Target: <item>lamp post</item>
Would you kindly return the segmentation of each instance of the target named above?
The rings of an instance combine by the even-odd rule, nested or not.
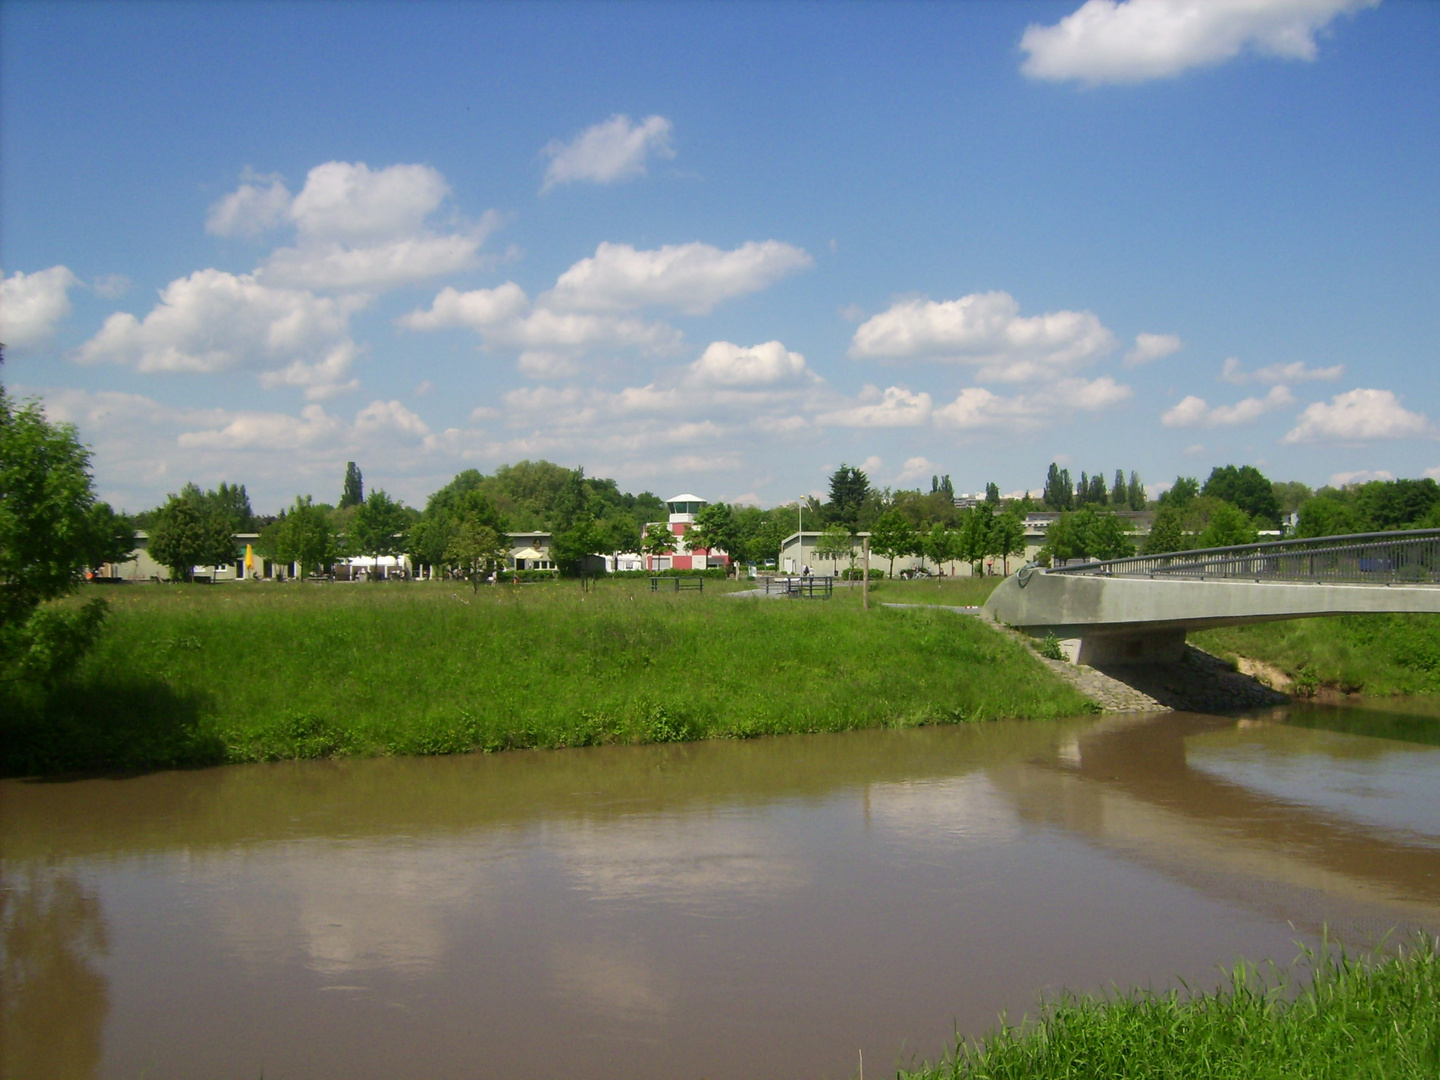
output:
[[[797,513],[798,517],[797,526],[797,538],[800,563],[803,567],[803,515],[804,495],[797,499]]]

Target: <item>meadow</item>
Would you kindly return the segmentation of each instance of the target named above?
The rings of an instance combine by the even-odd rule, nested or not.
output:
[[[839,590],[830,601],[752,600],[725,596],[747,583],[707,582],[705,592],[651,593],[648,581],[603,581],[584,591],[577,582],[470,588],[449,583],[255,583],[92,587],[71,603],[102,594],[112,605],[104,636],[68,682],[46,691],[7,689],[0,769],[7,775],[150,768],[338,755],[435,754],[717,738],[1071,715],[1094,709],[1086,699],[1054,678],[1024,648],[972,620],[949,612],[884,608],[880,602],[979,604],[993,583],[958,580],[942,584],[886,582],[874,589],[872,611],[861,611],[859,589]]]
[[[1217,992],[1190,995],[1136,990],[1106,998],[1066,996],[1044,1008],[1035,1023],[1000,1029],[983,1040],[959,1043],[948,1061],[900,1074],[903,1080],[1047,1080],[1099,1077],[1147,1080],[1200,1076],[1212,1080],[1252,1080],[1259,1077],[1410,1080],[1440,1076],[1440,961],[1433,940],[1421,936],[1407,948],[1385,958],[1357,960],[1328,949],[1309,955],[1297,972],[1265,974],[1242,963],[1231,972],[1230,985]]]
[[[1192,643],[1227,660],[1254,659],[1281,669],[1291,685],[1278,687],[1300,698],[1328,692],[1374,696],[1440,694],[1440,614],[1389,614],[1344,616],[1285,621],[1219,629],[1190,634]]]

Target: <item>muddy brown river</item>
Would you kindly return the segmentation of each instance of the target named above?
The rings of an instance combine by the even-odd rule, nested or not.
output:
[[[821,1078],[876,1075],[943,1052],[955,1032],[982,1034],[1003,1011],[1016,1020],[1047,993],[1143,984],[1211,986],[1238,956],[1287,963],[1323,932],[1361,947],[1417,927],[1440,929],[1440,762],[1440,709],[1432,702],[1401,711],[1312,707],[1239,718],[1175,714],[467,757],[290,763],[70,782],[0,782],[0,939],[3,1000],[0,1076],[28,1078],[458,1078],[551,1075],[586,1078]]]

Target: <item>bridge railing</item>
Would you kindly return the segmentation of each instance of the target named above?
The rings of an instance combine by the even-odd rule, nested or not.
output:
[[[1125,577],[1218,580],[1281,581],[1419,585],[1440,583],[1440,530],[1414,530],[1286,540],[1085,563],[1054,568],[1049,573]]]

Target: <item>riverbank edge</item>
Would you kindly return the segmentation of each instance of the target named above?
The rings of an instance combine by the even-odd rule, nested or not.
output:
[[[1122,994],[1104,996],[1065,994],[1040,1006],[1036,1019],[1010,1026],[1002,1017],[998,1028],[976,1040],[958,1040],[952,1053],[940,1062],[897,1071],[899,1080],[1041,1080],[1082,1075],[1134,1080],[1175,1076],[1203,1076],[1210,1080],[1248,1080],[1256,1075],[1328,1078],[1375,1076],[1406,1080],[1434,1077],[1440,1067],[1440,943],[1421,934],[1391,955],[1350,957],[1329,942],[1307,951],[1291,970],[1261,969],[1241,961],[1228,972],[1229,985],[1213,992],[1186,994],[1133,988]]]
[[[655,598],[645,587],[516,597],[411,586],[379,592],[326,590],[249,593],[216,590],[135,592],[129,610],[114,610],[105,637],[72,682],[0,723],[0,774],[14,777],[94,774],[325,757],[413,756],[666,742],[1069,716],[1097,710],[1065,680],[1038,678],[1033,653],[935,612],[894,612],[895,617],[857,618],[859,605],[749,605],[697,594]],[[504,640],[511,651],[502,661],[490,643]]]

